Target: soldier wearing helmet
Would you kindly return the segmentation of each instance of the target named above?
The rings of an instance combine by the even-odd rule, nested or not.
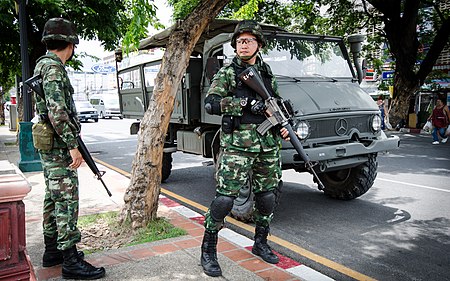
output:
[[[47,54],[39,58],[33,74],[42,76],[42,85],[45,98],[36,95],[36,109],[40,119],[39,124],[45,124],[49,129],[45,135],[34,134],[34,130],[39,126],[33,126],[33,133],[34,143],[40,155],[46,184],[46,190],[43,207],[43,231],[45,247],[43,258],[43,266],[47,267],[62,264],[62,278],[77,279],[97,279],[105,276],[105,269],[95,267],[83,260],[85,254],[77,251],[76,244],[81,241],[81,234],[77,226],[79,205],[77,168],[81,165],[83,159],[78,149],[77,138],[80,126],[72,96],[74,91],[64,66],[66,62],[73,57],[75,46],[79,41],[75,27],[70,21],[62,18],[51,18],[44,26],[42,41],[46,46]],[[44,143],[48,145],[37,145]]]
[[[267,244],[267,238],[276,203],[276,196],[274,192],[281,184],[281,163],[280,158],[281,137],[287,137],[286,129],[281,129],[281,136],[279,130],[270,130],[262,136],[256,129],[266,118],[266,109],[265,104],[258,94],[239,80],[238,75],[248,67],[253,65],[260,73],[266,87],[275,97],[279,97],[276,80],[271,71],[270,67],[264,62],[259,54],[259,50],[264,47],[266,43],[260,25],[253,21],[244,20],[238,23],[233,34],[231,44],[236,53],[230,65],[222,67],[214,77],[209,90],[205,99],[205,109],[209,114],[222,115],[222,126],[220,132],[220,140],[221,152],[219,156],[216,177],[217,182],[216,191],[216,196],[205,216],[205,231],[201,248],[201,264],[205,273],[210,276],[220,276],[222,272],[217,259],[217,244],[218,232],[223,226],[225,218],[232,209],[234,200],[239,194],[240,189],[250,180],[255,198],[255,203],[253,216],[256,226],[252,252],[260,257],[266,262],[274,264],[278,263],[279,259]]]

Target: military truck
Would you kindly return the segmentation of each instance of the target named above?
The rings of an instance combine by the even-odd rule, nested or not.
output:
[[[377,153],[399,148],[399,138],[395,136],[387,137],[381,129],[381,118],[379,109],[371,97],[359,87],[362,77],[362,71],[357,59],[363,38],[360,34],[348,37],[355,65],[353,68],[350,56],[345,46],[343,38],[331,36],[296,34],[275,26],[261,24],[268,44],[261,52],[263,60],[268,63],[277,79],[281,96],[292,103],[295,113],[292,119],[292,125],[310,159],[316,164],[314,168],[325,187],[323,191],[326,195],[339,199],[347,200],[356,198],[367,192],[372,186],[377,174]],[[195,47],[183,79],[178,89],[165,143],[162,170],[163,180],[169,179],[172,163],[172,153],[176,151],[201,155],[215,160],[220,151],[219,143],[220,117],[207,114],[204,108],[204,100],[212,78],[219,68],[231,62],[235,54],[230,42],[237,21],[216,19],[212,22],[202,35]],[[118,81],[121,112],[125,118],[142,118],[147,107],[153,90],[154,80],[161,64],[161,58],[122,68],[118,67]],[[234,204],[232,215],[242,220],[249,220],[251,213],[253,202],[251,181],[241,191]],[[289,142],[282,142],[282,169],[293,169],[298,172],[308,172],[304,162]],[[170,32],[173,27],[142,41],[140,45],[141,50],[162,48],[167,44]],[[139,121],[131,125],[131,133],[138,133]],[[117,52],[115,57],[121,59],[121,53]]]

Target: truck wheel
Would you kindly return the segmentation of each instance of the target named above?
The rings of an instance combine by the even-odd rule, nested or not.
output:
[[[162,176],[161,181],[164,182],[167,180],[171,173],[172,165],[172,153],[163,153],[162,166]]]
[[[330,197],[342,200],[349,200],[357,198],[367,192],[372,186],[377,175],[377,168],[378,164],[375,155],[369,155],[368,161],[364,163],[352,168],[318,174],[325,187],[324,193]]]

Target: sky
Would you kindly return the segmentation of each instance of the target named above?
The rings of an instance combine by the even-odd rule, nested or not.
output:
[[[84,52],[90,55],[95,56],[99,58],[102,58],[110,53],[105,51],[101,45],[100,41],[94,40],[85,40],[80,38],[80,42],[77,46],[76,52],[79,53]],[[156,14],[161,23],[165,25],[166,27],[170,26],[170,18],[172,14],[172,8],[168,7],[165,0],[153,0],[158,9]]]

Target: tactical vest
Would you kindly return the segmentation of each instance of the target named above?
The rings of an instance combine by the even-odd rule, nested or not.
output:
[[[249,98],[249,97],[261,100],[261,97],[253,90],[239,79],[238,76],[247,68],[237,64],[235,58],[230,65],[234,69],[235,75],[236,87],[233,92],[234,96],[237,98]],[[266,120],[265,116],[257,114],[253,114],[249,108],[243,108],[243,114],[240,119],[240,124],[260,124]],[[272,75],[269,74],[263,63],[263,67],[259,67],[258,69],[260,72],[265,86],[268,91],[273,95],[274,91],[272,87]]]

